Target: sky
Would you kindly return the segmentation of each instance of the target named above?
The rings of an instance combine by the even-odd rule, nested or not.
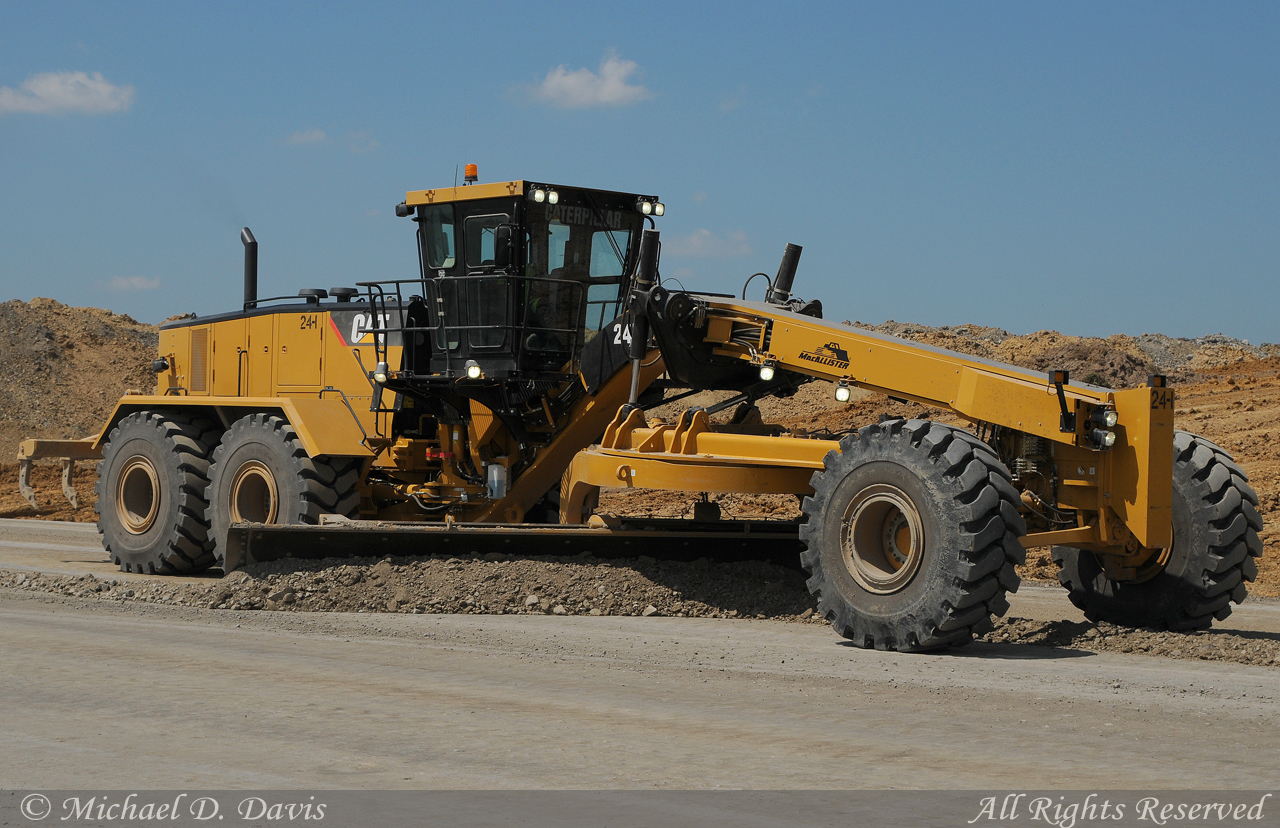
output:
[[[236,309],[241,297],[242,225],[259,240],[262,295],[418,275],[411,222],[393,214],[407,190],[451,185],[461,164],[478,163],[481,181],[524,179],[659,195],[666,205],[661,273],[689,289],[737,293],[752,272],[775,272],[787,242],[804,246],[794,292],[822,300],[827,319],[992,325],[1020,334],[1048,328],[1078,335],[1162,333],[1190,338],[1219,332],[1257,342],[1280,342],[1280,3],[737,3],[555,4],[29,3],[0,0],[0,301],[46,296],[73,305],[106,307],[150,323],[181,312],[206,314]]]

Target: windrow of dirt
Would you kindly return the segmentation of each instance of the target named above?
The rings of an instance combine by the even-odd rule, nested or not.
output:
[[[203,585],[156,579],[74,577],[0,571],[0,589],[14,589],[101,600],[188,606],[235,611],[509,614],[665,616],[780,620],[824,625],[798,571],[763,563],[666,562],[645,557],[604,561],[586,555],[569,558],[533,558],[494,554],[482,556],[291,561],[260,564]],[[1177,633],[1130,629],[1113,625],[1011,618],[1000,621],[981,641],[1139,654],[1280,667],[1280,636],[1216,631]]]

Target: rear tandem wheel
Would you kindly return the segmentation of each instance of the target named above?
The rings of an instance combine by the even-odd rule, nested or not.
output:
[[[213,462],[209,472],[210,533],[216,544],[216,556],[222,561],[230,524],[238,522],[273,524],[317,524],[322,513],[353,516],[359,503],[358,483],[361,467],[360,459],[340,457],[309,457],[293,427],[279,415],[256,413],[244,417],[232,424],[213,453]]]
[[[159,574],[199,573],[215,563],[208,529],[206,492],[210,454],[218,436],[214,424],[202,418],[171,410],[130,413],[112,428],[104,445],[96,482],[98,527],[104,549],[122,571]]]
[[[1026,559],[1019,537],[1026,533],[1025,522],[1015,507],[1019,500],[1007,470],[990,447],[969,432],[925,420],[894,420],[868,426],[840,441],[840,450],[827,453],[824,470],[812,476],[813,495],[802,502],[806,520],[800,531],[807,548],[802,557],[810,590],[818,599],[820,612],[840,634],[862,647],[904,651],[918,651],[962,645],[991,628],[990,615],[1002,616],[1008,609],[1005,591],[1016,591],[1020,581],[1014,566]]]

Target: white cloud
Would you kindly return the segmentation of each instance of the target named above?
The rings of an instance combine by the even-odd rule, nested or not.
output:
[[[294,145],[309,144],[325,141],[328,136],[323,130],[319,129],[298,130],[285,139],[286,143]]]
[[[363,154],[377,150],[380,146],[380,142],[373,138],[365,131],[347,133],[344,137],[351,151],[357,154]]]
[[[731,232],[721,238],[705,228],[696,230],[687,236],[680,236],[665,240],[663,245],[664,253],[677,256],[708,258],[728,258],[749,255],[753,252],[748,242],[746,233],[741,230]]]
[[[118,292],[130,292],[157,289],[161,283],[159,278],[152,279],[141,276],[133,276],[129,277],[117,276],[112,278],[109,286],[111,290]]]
[[[582,108],[598,106],[615,106],[632,104],[655,95],[642,85],[628,83],[628,79],[635,73],[638,67],[634,61],[620,59],[611,50],[601,62],[598,73],[585,68],[569,71],[564,64],[550,70],[541,84],[531,90],[533,97],[558,108]]]
[[[17,89],[0,86],[0,114],[15,113],[51,113],[74,112],[90,114],[127,111],[135,99],[135,89],[131,86],[118,86],[109,82],[99,73],[87,74],[83,72],[50,72],[32,75]]]

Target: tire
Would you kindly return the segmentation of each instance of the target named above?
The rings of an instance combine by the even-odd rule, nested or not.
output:
[[[187,574],[201,572],[214,564],[213,545],[209,535],[206,493],[212,447],[217,443],[218,433],[212,422],[176,411],[141,411],[126,416],[111,431],[104,447],[96,481],[98,528],[104,549],[121,571],[157,574]]]
[[[1051,554],[1059,569],[1058,577],[1073,604],[1082,610],[1090,621],[1178,631],[1205,629],[1232,613],[1231,603],[1243,601],[1247,593],[1246,582],[1253,582],[1263,547],[1258,534],[1263,524],[1256,507],[1258,499],[1245,474],[1224,450],[1206,439],[1179,430],[1174,437],[1173,502],[1173,546],[1163,570],[1141,582],[1119,582],[1107,578],[1097,557],[1090,552],[1069,547],[1054,547]]]
[[[840,450],[827,453],[823,469],[810,480],[815,493],[801,504],[806,518],[799,535],[808,549],[801,555],[811,593],[817,597],[819,611],[840,634],[861,647],[903,651],[920,651],[963,645],[992,628],[991,615],[1002,616],[1009,608],[1005,592],[1017,590],[1020,581],[1014,566],[1026,560],[1019,538],[1026,533],[1025,521],[1017,510],[1018,497],[1008,471],[991,448],[969,432],[925,420],[892,420],[866,427],[840,441]]]
[[[280,524],[318,524],[321,513],[351,517],[357,510],[360,497],[356,487],[361,471],[361,459],[339,457],[309,457],[292,426],[280,416],[258,413],[242,418],[231,425],[215,450],[209,476],[210,523],[216,558],[221,562],[230,525],[237,522]]]

